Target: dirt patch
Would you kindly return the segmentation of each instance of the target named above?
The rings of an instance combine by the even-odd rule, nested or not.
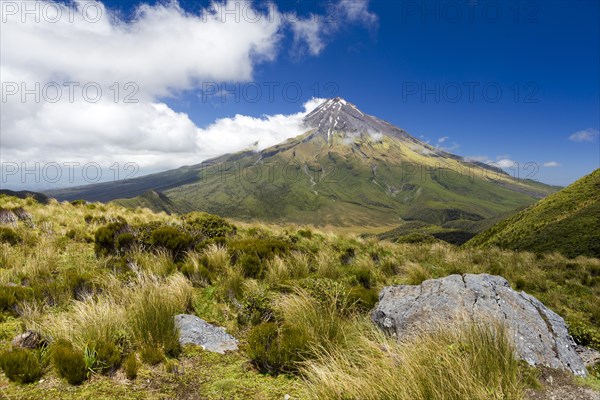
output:
[[[564,371],[560,371],[547,368],[540,368],[540,373],[539,380],[543,387],[539,390],[528,390],[527,397],[528,400],[600,400],[600,392],[595,391],[577,384],[572,374]]]

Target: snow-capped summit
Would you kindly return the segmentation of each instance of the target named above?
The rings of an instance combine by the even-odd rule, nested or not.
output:
[[[329,143],[335,132],[341,132],[346,136],[349,134],[358,134],[362,135],[367,134],[381,134],[392,137],[397,138],[407,139],[411,141],[417,140],[404,131],[382,120],[362,112],[353,104],[340,97],[336,97],[327,100],[307,115],[303,121],[305,126],[315,130],[313,135],[322,135],[327,137]]]

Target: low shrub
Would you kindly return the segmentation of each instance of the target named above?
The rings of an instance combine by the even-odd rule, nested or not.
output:
[[[38,352],[17,348],[12,349],[3,351],[0,354],[0,367],[3,371],[9,380],[23,384],[35,382],[42,376],[43,371]]]
[[[263,278],[264,266],[265,261],[271,259],[275,256],[283,256],[295,250],[295,245],[288,241],[276,238],[249,238],[230,242],[229,249],[232,256],[232,263],[237,263],[241,268],[245,276],[251,278]]]
[[[172,256],[175,260],[182,260],[188,250],[192,249],[195,240],[192,236],[173,227],[169,226],[163,226],[152,231],[150,238],[150,243],[153,248],[158,249],[164,249],[170,252]]]
[[[141,348],[140,355],[143,362],[149,365],[156,365],[162,363],[166,359],[165,355],[162,349],[154,345],[146,345]]]
[[[367,312],[373,309],[379,300],[379,294],[377,290],[373,288],[368,289],[364,287],[360,286],[352,287],[349,293],[349,299],[357,308],[359,310],[363,312]]]
[[[123,365],[126,376],[129,380],[135,380],[137,377],[139,365],[135,353],[130,353],[126,358],[124,363]]]
[[[0,243],[7,243],[11,245],[16,245],[22,241],[22,239],[20,235],[13,229],[9,227],[0,227]]]
[[[96,353],[96,361],[95,370],[103,374],[108,374],[117,370],[121,364],[122,354],[118,347],[113,343],[103,340],[101,340],[96,342],[93,346]]]
[[[97,229],[94,236],[95,252],[97,256],[119,255],[124,249],[119,248],[116,240],[118,236],[129,231],[130,230],[129,226],[125,220],[118,220],[120,221],[110,223]]]
[[[78,385],[84,382],[88,376],[88,372],[83,352],[74,348],[70,342],[62,340],[52,345],[52,358],[53,364],[58,374],[65,379],[72,385]]]
[[[299,371],[300,362],[312,359],[319,351],[328,351],[335,348],[346,348],[349,343],[348,339],[353,337],[356,332],[353,321],[349,316],[350,305],[345,295],[340,292],[334,292],[326,295],[323,302],[312,297],[306,290],[296,289],[295,293],[283,296],[274,304],[274,312],[279,323],[266,322],[253,328],[249,336],[249,356],[257,367],[262,371],[274,374]]]
[[[585,323],[579,319],[573,319],[569,321],[569,332],[577,344],[590,347],[600,351],[600,333],[598,329],[593,329],[590,325]]]
[[[251,330],[248,340],[248,355],[255,365],[261,372],[275,374],[289,372],[296,372],[302,360],[302,352],[306,349],[307,343],[298,331],[287,329],[280,329],[276,323],[267,322],[256,326]]]
[[[273,310],[271,306],[271,297],[268,291],[254,281],[249,281],[245,286],[244,295],[241,301],[242,308],[238,315],[238,322],[242,325],[250,324],[255,325],[260,323],[269,321],[273,319]]]
[[[183,216],[184,221],[190,230],[201,233],[204,236],[211,239],[230,236],[236,233],[237,228],[226,220],[218,216],[201,212],[193,212]]]
[[[13,314],[17,314],[17,307],[19,303],[23,301],[32,299],[34,295],[34,291],[30,287],[12,286],[0,286],[0,311],[4,311],[9,312]]]

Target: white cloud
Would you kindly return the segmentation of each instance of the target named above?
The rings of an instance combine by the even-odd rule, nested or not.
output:
[[[205,158],[213,157],[251,147],[257,142],[256,149],[261,150],[297,136],[307,131],[307,128],[302,125],[302,118],[326,99],[313,99],[304,104],[304,111],[289,115],[266,115],[261,118],[256,118],[237,114],[234,118],[221,118],[206,128],[198,130],[196,146],[199,152],[203,154]]]
[[[306,18],[302,18],[293,13],[284,14],[284,19],[289,20],[294,37],[295,49],[296,53],[302,53],[305,47],[311,55],[318,55],[325,48],[325,44],[331,37],[334,34],[344,27],[351,24],[356,24],[371,28],[375,27],[378,22],[378,16],[369,11],[369,0],[339,0],[338,4],[331,4],[325,16],[311,14]]]
[[[338,6],[338,10],[350,21],[355,22],[359,22],[366,26],[371,26],[378,23],[378,17],[373,13],[368,10],[369,0],[340,0]]]
[[[569,136],[569,140],[576,142],[593,142],[599,135],[599,131],[595,129],[591,128],[587,128],[589,129],[582,130],[574,133]]]
[[[42,18],[39,24],[32,20],[22,23],[19,15],[5,17],[2,35],[2,65],[10,70],[12,79],[20,82],[32,77],[39,82],[46,82],[70,80],[77,82],[94,82],[108,86],[116,82],[136,82],[140,88],[140,96],[147,98],[168,95],[174,91],[194,89],[201,81],[211,80],[220,81],[251,79],[254,64],[259,61],[275,59],[282,21],[276,10],[271,10],[271,14],[263,14],[257,22],[242,18],[237,23],[232,16],[224,22],[216,3],[196,15],[186,12],[175,2],[151,6],[142,4],[131,22],[121,21],[102,5],[102,18],[93,24],[84,18],[83,3],[75,3],[76,13],[67,5],[46,0],[41,2],[61,7],[63,16],[55,24]],[[73,14],[74,22],[69,22],[68,13]],[[235,1],[228,0],[228,8]]]
[[[510,168],[516,166],[517,162],[511,159],[509,155],[505,155],[497,156],[495,161],[486,156],[480,155],[470,156],[465,157],[465,160],[471,162],[479,162],[504,169]]]
[[[445,136],[440,138],[436,141],[440,144],[442,144],[448,139],[450,138],[447,136]]]
[[[561,164],[555,161],[550,161],[542,164],[543,167],[549,167],[547,168],[557,167],[561,166]]]
[[[494,163],[492,163],[492,165],[496,165],[503,169],[513,167],[516,163],[516,162],[510,159],[506,158],[503,158],[498,160]]]
[[[315,18],[308,18],[306,19],[292,19],[291,24],[294,35],[294,43],[296,48],[299,48],[301,44],[306,44],[308,50],[311,55],[318,55],[325,48],[323,28],[324,28],[322,23]]]
[[[204,129],[197,127],[187,114],[172,109],[159,99],[190,90],[199,90],[204,82],[242,82],[251,80],[257,64],[273,60],[277,57],[286,28],[295,26],[274,5],[258,11],[254,3],[228,0],[224,3],[215,3],[194,13],[186,12],[174,1],[139,6],[132,20],[124,20],[100,3],[102,17],[94,23],[84,17],[85,2],[75,1],[71,3],[40,0],[41,8],[48,5],[61,10],[62,17],[54,23],[42,18],[38,23],[31,17],[23,24],[20,13],[3,16],[0,44],[0,72],[3,88],[1,129],[2,135],[1,162],[97,162],[107,165],[117,162],[135,162],[143,169],[155,170],[196,163],[213,156],[243,149],[256,141],[263,148],[301,133],[300,121],[304,113],[254,118],[240,115],[218,120]],[[42,89],[48,82],[56,82],[63,92],[55,104],[44,97],[38,102],[29,94],[23,102],[20,95],[21,83],[31,90],[39,82]],[[325,42],[319,43],[320,28],[305,27],[306,34],[299,38],[317,54],[323,50]],[[100,100],[94,103],[84,100],[81,86],[89,83],[98,84],[102,92]],[[361,7],[346,5],[345,20],[359,20]],[[72,102],[64,82],[78,82]],[[241,19],[221,11],[237,8],[242,10]],[[14,84],[20,92],[10,96],[5,89]],[[124,103],[124,97],[132,92],[135,103]],[[114,83],[118,83],[119,93],[116,103]],[[124,87],[131,81],[135,86]],[[306,106],[314,106],[316,99]]]

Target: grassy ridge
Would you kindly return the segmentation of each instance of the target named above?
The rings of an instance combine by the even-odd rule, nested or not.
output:
[[[468,242],[468,246],[477,247],[497,246],[508,249],[533,251],[541,253],[557,251],[569,257],[574,257],[581,255],[600,258],[600,168],[557,193],[546,198],[518,213],[504,220],[480,234]]]
[[[505,276],[514,288],[530,292],[567,319],[577,340],[600,349],[600,260],[582,257],[571,261],[557,254],[543,256],[496,249],[462,249],[445,244],[398,244],[350,235],[337,235],[293,225],[269,228],[250,224],[238,224],[237,229],[202,214],[180,216],[103,204],[37,203],[31,199],[0,197],[0,208],[18,211],[23,219],[5,226],[17,239],[0,243],[0,350],[10,347],[10,339],[24,329],[37,329],[55,347],[60,340],[70,343],[72,354],[84,356],[86,380],[81,386],[69,386],[51,352],[34,352],[42,367],[44,382],[24,386],[9,382],[6,376],[0,373],[0,389],[10,398],[171,398],[194,394],[210,399],[281,399],[286,393],[295,398],[364,398],[365,392],[377,397],[379,383],[407,390],[405,398],[445,398],[439,387],[450,393],[453,387],[478,398],[485,398],[482,379],[510,398],[522,398],[523,389],[530,384],[528,369],[506,362],[507,342],[490,340],[489,331],[452,328],[401,347],[374,333],[367,316],[383,286],[394,284],[418,284],[424,280],[456,273],[490,273]],[[240,352],[223,356],[188,347],[180,349],[173,342],[172,315],[181,312],[191,313],[228,329],[242,344]],[[140,365],[136,380],[128,380],[116,361],[111,369],[98,362],[100,343],[118,353],[120,363],[135,357]],[[369,361],[373,367],[350,379],[348,371]],[[420,387],[405,384],[420,371],[431,371],[419,377]],[[445,368],[427,369],[443,358]],[[347,385],[339,380],[348,376]],[[402,368],[394,361],[402,359]],[[384,369],[395,373],[383,375]],[[479,351],[483,342],[486,352]]]

